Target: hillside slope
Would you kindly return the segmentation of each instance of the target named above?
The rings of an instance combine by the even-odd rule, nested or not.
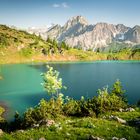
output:
[[[11,63],[17,63],[36,62],[57,61],[81,61],[106,60],[139,60],[140,58],[140,46],[138,45],[132,48],[131,45],[129,47],[127,44],[121,43],[111,43],[107,48],[103,49],[97,49],[94,53],[90,47],[88,51],[81,50],[80,48],[78,49],[74,49],[72,48],[63,41],[58,43],[55,39],[56,38],[52,39],[48,38],[46,41],[41,38],[41,36],[37,36],[34,34],[30,34],[24,31],[19,30],[8,27],[4,25],[0,25],[0,64]],[[82,28],[76,27],[79,28],[79,34],[80,33],[85,31],[80,29]],[[89,32],[94,27],[88,27]],[[107,39],[109,37],[110,39],[111,35],[109,32]],[[79,21],[83,23],[84,25],[85,21]],[[70,35],[71,31],[69,30],[68,34]],[[93,33],[97,35],[97,31]],[[69,25],[64,28],[69,28]],[[104,23],[103,26],[107,26]],[[119,26],[117,30],[120,30]],[[75,32],[75,34],[78,34],[78,32]],[[98,38],[98,34],[97,37],[95,38]],[[88,42],[87,44],[84,45],[88,45]]]
[[[16,63],[32,61],[41,61],[49,59],[51,60],[52,59],[48,57],[52,57],[55,53],[56,54],[61,56],[64,50],[66,50],[68,47],[64,42],[60,44],[57,43],[56,40],[54,40],[48,39],[47,41],[43,40],[40,36],[35,36],[37,35],[27,33],[27,32],[14,29],[8,27],[4,25],[0,25],[0,63]]]

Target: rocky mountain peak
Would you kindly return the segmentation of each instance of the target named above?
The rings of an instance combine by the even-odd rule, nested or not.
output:
[[[88,22],[84,17],[80,16],[76,16],[71,18],[70,18],[67,23],[71,23],[73,25],[78,23],[86,25],[88,25]]]
[[[80,16],[76,16],[71,18],[66,22],[65,26],[64,24],[64,29],[67,30],[72,27],[78,25],[84,25],[84,26],[88,25],[88,23],[86,19],[84,17]]]
[[[128,32],[126,32],[125,36],[125,40],[128,41],[130,41],[136,43],[140,43],[140,26],[138,25],[134,26],[134,27],[129,29]]]
[[[138,25],[137,25],[132,28],[132,29],[136,31],[140,32],[140,26]]]
[[[121,24],[117,24],[116,26],[116,30],[117,28],[118,32],[125,33],[127,30],[128,32],[129,27],[124,26],[126,25]]]
[[[61,33],[61,34],[58,39],[60,41],[65,40],[65,38],[71,38],[69,37],[79,36],[79,35],[84,33],[85,32],[88,25],[88,23],[86,19],[84,17],[80,16],[77,16],[70,18],[62,28]]]

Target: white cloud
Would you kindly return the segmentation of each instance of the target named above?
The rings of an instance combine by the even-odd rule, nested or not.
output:
[[[65,2],[59,4],[57,3],[53,4],[52,7],[57,8],[69,8],[69,5]]]
[[[61,4],[63,8],[69,8],[68,4],[65,2],[64,2]]]
[[[58,8],[62,5],[58,4],[53,4],[52,7],[57,8]]]

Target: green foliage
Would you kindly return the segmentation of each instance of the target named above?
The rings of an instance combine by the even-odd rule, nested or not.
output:
[[[53,67],[51,67],[47,66],[48,70],[46,73],[42,74],[44,82],[43,85],[44,89],[46,90],[48,94],[53,96],[54,98],[55,96],[58,97],[60,92],[62,88],[64,88],[66,87],[62,85],[62,80],[63,79],[59,78],[59,72],[55,70],[53,70]]]
[[[114,93],[110,93],[108,92],[108,88],[106,87],[101,90],[101,89],[98,90],[98,94],[99,94],[95,100],[94,102],[95,102],[96,109],[96,113],[97,115],[101,113],[104,113],[110,111],[117,111],[121,108],[122,108],[126,107],[126,103],[122,100],[123,99],[119,97]]]
[[[7,39],[6,35],[5,35],[1,33],[0,34],[0,47],[6,47],[10,44],[9,43]]]
[[[28,57],[32,56],[34,53],[33,49],[31,48],[22,48],[21,53],[23,56]]]
[[[37,124],[40,120],[44,119],[47,119],[48,115],[47,113],[49,112],[51,107],[50,105],[52,105],[52,101],[51,100],[48,104],[44,99],[42,99],[39,104],[35,107],[33,108],[29,108],[24,114],[24,120],[23,118],[24,122],[24,126],[27,127],[32,126],[30,125]]]
[[[125,101],[127,101],[125,95],[125,90],[122,89],[122,87],[121,83],[119,79],[117,79],[115,83],[114,83],[112,88],[111,93],[116,95],[117,96],[121,98]]]
[[[28,127],[33,125],[34,124],[39,124],[40,121],[44,121],[50,118],[53,118],[54,119],[58,117],[64,113],[62,113],[62,109],[63,101],[61,93],[55,101],[52,97],[49,101],[47,101],[44,99],[41,100],[38,105],[33,108],[29,108],[24,114],[23,121],[23,123],[24,121],[23,126]]]
[[[66,96],[66,101],[63,107],[63,111],[66,116],[78,116],[80,112],[81,109],[80,108],[79,103],[78,105],[79,102],[71,98],[67,97]]]
[[[84,60],[82,59],[87,59],[88,57],[88,55],[84,53],[80,53],[75,56],[79,58],[77,59]]]
[[[84,98],[85,97],[81,97],[81,100],[75,100],[71,98],[67,97],[66,100],[65,104],[63,106],[63,111],[66,116],[82,116],[80,117],[85,116],[93,116],[94,113],[93,112],[90,108],[88,104],[88,100],[87,102]]]
[[[52,44],[52,41],[50,37],[48,37],[47,40],[48,43]]]
[[[123,99],[119,97],[114,93],[109,93],[107,87],[98,90],[98,94],[97,98],[96,96],[91,99],[85,100],[84,98],[80,98],[82,99],[78,101],[73,99],[68,98],[65,104],[64,105],[63,110],[65,115],[66,114],[68,116],[98,116],[100,114],[105,113],[109,111],[117,111],[121,108],[124,108],[128,105],[122,100]]]
[[[60,48],[64,49],[69,50],[70,47],[63,41],[62,40]]]

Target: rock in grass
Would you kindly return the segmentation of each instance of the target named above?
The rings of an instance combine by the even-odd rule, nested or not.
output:
[[[55,124],[55,121],[53,120],[43,119],[39,121],[38,120],[37,124],[33,124],[33,127],[38,127],[44,125],[48,126],[48,127]]]
[[[96,137],[92,135],[90,135],[89,138],[89,140],[104,140],[104,139],[97,137]]]
[[[113,137],[112,140],[128,140],[124,138],[120,138],[120,139],[116,137]]]
[[[70,133],[67,132],[66,135],[69,136],[70,136]]]
[[[40,140],[47,140],[43,137],[42,137],[40,138],[38,139]]]
[[[112,140],[119,140],[119,138],[115,137],[113,137]]]
[[[32,128],[38,128],[39,126],[39,124],[34,124],[33,123]]]
[[[131,112],[135,111],[135,109],[131,107],[127,108],[124,110],[127,112]]]
[[[122,138],[119,140],[128,140],[126,138]]]
[[[22,130],[18,130],[17,132],[22,133],[25,131],[21,129]]]
[[[122,112],[131,112],[135,111],[135,109],[131,107],[124,109],[120,108],[119,111]]]
[[[114,118],[120,123],[125,124],[127,123],[126,120],[124,120],[118,117]]]
[[[125,124],[127,123],[126,120],[124,120],[120,118],[117,116],[110,115],[112,116],[108,117],[112,120],[112,119],[115,120],[120,123]]]
[[[55,124],[55,121],[53,120],[48,120],[46,126],[48,126],[48,127]]]
[[[124,109],[120,108],[119,110],[120,112],[124,112]]]

